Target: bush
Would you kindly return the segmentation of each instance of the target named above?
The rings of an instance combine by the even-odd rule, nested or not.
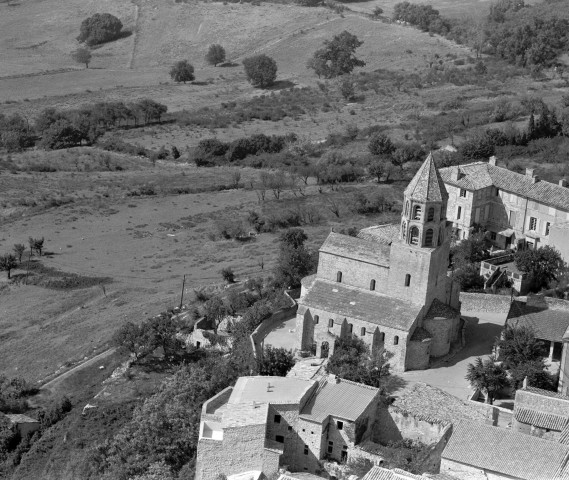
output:
[[[116,17],[108,13],[100,14],[98,13],[82,21],[80,29],[80,33],[77,39],[80,42],[85,42],[87,45],[92,46],[115,40],[120,37],[122,28],[123,26],[121,21]]]
[[[170,75],[172,79],[176,82],[181,82],[185,83],[188,81],[192,81],[195,79],[194,72],[194,67],[186,60],[182,60],[175,63],[170,70]]]
[[[395,147],[391,140],[387,135],[380,133],[375,133],[371,138],[368,144],[368,150],[374,155],[389,155],[395,151]]]
[[[263,54],[244,59],[243,63],[248,81],[255,87],[265,88],[274,84],[277,76],[277,65],[274,59]]]
[[[224,62],[226,58],[226,54],[225,50],[221,45],[217,44],[211,44],[209,48],[205,58],[207,62],[211,65],[217,66],[217,64]]]
[[[231,284],[235,282],[235,275],[231,267],[227,267],[223,269],[222,268],[221,273],[222,277],[226,282]]]

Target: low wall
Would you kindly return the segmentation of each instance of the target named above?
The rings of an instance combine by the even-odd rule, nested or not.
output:
[[[475,390],[471,397],[468,399],[469,403],[486,416],[486,423],[499,427],[506,428],[511,428],[513,424],[513,410],[477,401],[481,394],[480,390]]]
[[[461,311],[477,311],[481,312],[504,313],[509,312],[511,301],[511,297],[508,295],[497,295],[480,293],[460,292]]]
[[[252,347],[255,358],[259,358],[262,354],[264,340],[269,333],[281,323],[296,316],[296,312],[298,308],[298,304],[296,302],[291,296],[289,291],[284,291],[285,295],[290,299],[291,305],[290,306],[279,310],[275,312],[268,318],[263,321],[253,332],[250,337]]]

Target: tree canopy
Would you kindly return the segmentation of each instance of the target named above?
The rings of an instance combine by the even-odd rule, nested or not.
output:
[[[543,288],[547,288],[552,280],[556,280],[566,267],[565,263],[560,254],[554,247],[546,245],[537,249],[518,250],[514,255],[514,262],[519,270],[530,275],[532,291],[538,291]]]
[[[507,326],[503,331],[501,337],[496,340],[495,345],[499,353],[499,357],[503,362],[505,367],[508,368],[539,359],[543,357],[543,343],[536,338],[533,330],[529,327],[523,326],[517,327]]]
[[[352,72],[355,67],[362,67],[367,64],[355,56],[355,50],[363,44],[356,36],[344,30],[343,32],[324,42],[323,48],[316,51],[313,56],[308,62],[307,67],[314,70],[319,77],[332,78]]]
[[[295,288],[299,287],[302,278],[314,272],[316,268],[315,256],[305,248],[304,243],[306,236],[303,230],[298,228],[294,228],[288,230],[281,235],[280,240],[280,250],[277,265],[275,271],[275,283],[283,287],[290,287]]]
[[[243,62],[245,73],[249,82],[256,87],[265,88],[273,85],[276,79],[278,67],[274,59],[264,54],[254,56],[243,59]]]
[[[468,364],[466,379],[471,385],[474,388],[480,389],[486,396],[487,403],[493,404],[498,392],[509,385],[507,374],[504,367],[495,363],[491,357],[485,360],[478,356],[474,363]]]
[[[226,51],[221,45],[217,44],[210,45],[207,53],[205,57],[206,61],[211,65],[217,66],[219,64],[225,61],[226,57]]]
[[[259,375],[274,376],[286,376],[294,365],[295,362],[293,352],[284,348],[276,348],[269,345],[264,348],[262,357],[258,362],[258,371]]]
[[[177,62],[171,67],[170,71],[170,75],[172,79],[176,82],[181,82],[185,83],[188,81],[193,81],[195,78],[194,71],[194,67],[186,60],[182,60]]]
[[[93,46],[115,40],[120,37],[123,25],[121,21],[116,17],[108,13],[98,13],[82,21],[80,29],[80,33],[77,39],[79,42],[83,42],[90,46]]]
[[[86,68],[88,68],[90,61],[91,63],[92,56],[91,52],[88,48],[80,47],[72,53],[72,59],[78,63],[85,64]]]

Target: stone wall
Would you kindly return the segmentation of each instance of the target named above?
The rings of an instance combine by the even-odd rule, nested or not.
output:
[[[380,408],[377,415],[379,428],[376,429],[373,441],[379,443],[396,442],[405,439],[411,439],[420,441],[426,444],[438,443],[446,432],[447,427],[442,424],[428,422],[400,412],[395,409],[389,407],[387,408]]]
[[[477,312],[505,313],[509,312],[511,301],[511,297],[508,295],[497,295],[480,293],[462,292],[460,294],[461,310],[464,312],[468,312],[472,311]]]
[[[370,286],[371,280],[376,280],[376,285],[375,290],[381,293],[386,293],[389,270],[386,266],[376,265],[323,252],[319,254],[318,277],[330,281],[337,282],[337,272],[342,272],[342,283],[364,289],[369,290]]]
[[[420,341],[410,341],[407,350],[406,366],[408,370],[423,370],[428,368],[430,356],[432,338],[428,338]]]
[[[233,386],[229,386],[205,402],[202,407],[202,415],[207,414],[214,414],[217,409],[226,403],[229,399],[233,390]]]
[[[265,449],[265,425],[253,425],[234,428],[225,428],[223,441],[204,439],[199,439],[195,480],[215,480],[220,473],[227,476],[245,471],[256,470],[263,471],[267,477],[278,472],[279,464],[279,454],[273,451]],[[239,448],[234,447],[239,444]]]
[[[456,339],[452,337],[458,329],[454,324],[458,324],[459,318],[454,319],[450,319],[439,317],[424,319],[423,327],[432,335],[432,341],[430,355],[434,357],[440,357],[449,353],[451,342]]]

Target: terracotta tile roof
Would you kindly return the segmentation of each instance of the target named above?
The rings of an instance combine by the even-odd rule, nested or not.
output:
[[[384,225],[380,225],[368,227],[363,229],[358,232],[357,237],[366,240],[375,241],[387,245],[391,245],[391,243],[399,238],[400,230],[400,224],[386,224]]]
[[[323,253],[327,253],[378,265],[389,266],[390,253],[390,249],[388,245],[380,243],[376,241],[372,241],[346,235],[331,232],[326,239],[323,245],[318,250]]]
[[[569,445],[569,423],[568,423],[561,432],[561,433],[558,439],[557,439],[559,443],[566,444],[564,445]]]
[[[321,423],[330,416],[342,418],[346,420],[355,422],[369,405],[379,396],[379,389],[343,379],[338,379],[338,383],[332,379],[328,379],[323,385],[309,400],[300,413],[300,417],[304,419],[316,422]]]
[[[486,418],[485,413],[469,402],[461,399],[430,385],[423,383],[417,383],[401,390],[397,391],[397,396],[389,408],[425,421],[442,425],[448,425],[457,423],[464,419],[474,420],[483,422]]]
[[[569,417],[544,412],[532,409],[520,407],[521,408],[515,408],[514,413],[514,417],[519,422],[541,428],[558,431],[562,431],[569,421]]]
[[[322,477],[312,474],[305,472],[299,472],[295,473],[288,473],[280,475],[277,480],[322,480],[323,477]]]
[[[376,466],[375,466],[360,480],[395,480],[395,475],[392,470],[391,470]]]
[[[434,299],[427,313],[426,318],[445,318],[452,319],[460,316],[460,312],[456,310],[450,306],[443,303],[437,299]]]
[[[543,180],[534,183],[531,177],[511,171],[505,168],[495,166],[482,162],[476,162],[458,167],[460,172],[463,176],[457,180],[452,180],[452,174],[454,167],[440,168],[440,173],[445,183],[469,190],[476,190],[492,185],[498,188],[527,198],[535,201],[567,211],[569,207],[569,189]]]
[[[414,200],[422,202],[440,202],[448,199],[448,195],[442,178],[435,165],[432,154],[429,154],[426,159],[404,191],[405,196]]]
[[[317,279],[303,297],[299,301],[300,305],[322,310],[333,313],[334,317],[349,317],[354,318],[378,325],[405,331],[409,331],[421,311],[421,306],[399,299],[382,295],[378,293],[358,289],[341,284]]]
[[[543,340],[554,341],[561,342],[569,326],[569,312],[565,310],[559,310],[534,306],[529,306],[523,302],[515,300],[512,304],[506,321],[507,325],[512,327],[521,326],[526,326],[533,329],[537,338]]]
[[[569,453],[569,446],[546,440],[533,436],[476,422],[464,421],[454,426],[453,433],[442,454],[442,458],[490,471],[525,480],[551,480],[555,478],[557,473],[566,463],[566,458]]]

